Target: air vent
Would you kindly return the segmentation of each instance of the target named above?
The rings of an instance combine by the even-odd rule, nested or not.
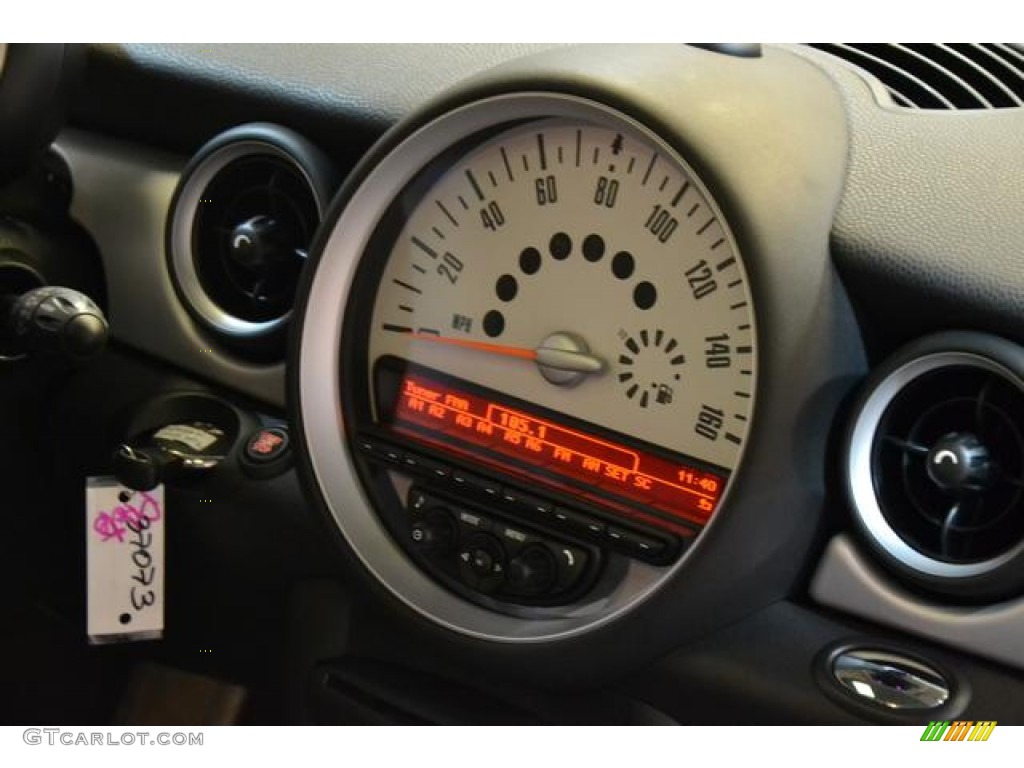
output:
[[[1024,50],[1014,44],[812,44],[815,48],[833,54],[871,73],[884,84],[896,104],[906,107],[922,109],[992,109],[1024,106]]]
[[[1001,339],[978,334],[958,333],[932,337],[895,356],[873,379],[858,410],[850,438],[848,457],[849,489],[859,523],[868,543],[886,563],[919,586],[954,596],[983,598],[1006,595],[1020,588],[1024,578],[1024,379],[1024,350]]]
[[[221,134],[202,148],[184,171],[175,197],[169,228],[169,267],[180,297],[193,318],[233,347],[263,357],[279,355],[300,271],[326,205],[336,185],[336,174],[327,158],[307,141],[288,129],[266,124],[250,124]]]

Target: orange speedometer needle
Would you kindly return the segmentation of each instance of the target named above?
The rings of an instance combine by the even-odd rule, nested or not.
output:
[[[552,334],[538,347],[534,349],[466,339],[461,339],[420,332],[409,332],[409,336],[416,340],[461,347],[486,353],[534,361],[543,369],[581,374],[592,374],[601,372],[605,366],[604,361],[590,353],[586,346],[567,334],[561,333]]]
[[[491,354],[533,360],[537,360],[537,351],[532,349],[465,339],[452,338],[428,333],[412,332],[408,334],[411,338],[421,341],[463,347]]]

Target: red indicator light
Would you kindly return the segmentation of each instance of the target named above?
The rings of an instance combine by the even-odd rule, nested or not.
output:
[[[717,505],[724,485],[724,477],[572,428],[454,387],[417,373],[402,377],[393,413],[393,426],[399,429],[414,427],[418,433],[426,432],[433,441],[455,450],[481,448],[612,495],[699,525],[706,524]]]

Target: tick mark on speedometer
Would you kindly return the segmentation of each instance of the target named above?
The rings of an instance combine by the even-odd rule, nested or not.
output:
[[[501,147],[500,152],[510,182],[515,180],[511,168],[509,160],[505,149]]]
[[[421,290],[407,283],[397,279],[394,279],[393,282],[401,287],[406,289],[417,294],[422,294]]]
[[[689,188],[691,186],[689,181],[685,181],[680,189],[674,197],[671,202],[671,207],[676,207],[683,196]]]
[[[445,215],[451,222],[454,226],[458,227],[459,225],[458,221],[455,218],[444,205],[440,200],[435,200],[436,204]]]
[[[431,257],[435,260],[438,256],[437,252],[417,237],[412,237],[411,242]]]
[[[476,179],[471,170],[466,169],[465,174],[471,185],[473,190],[480,201],[484,201],[486,199]]]

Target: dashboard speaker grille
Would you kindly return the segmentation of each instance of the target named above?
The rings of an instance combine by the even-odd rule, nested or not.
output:
[[[1024,51],[1012,44],[811,44],[815,48],[830,53],[871,73],[884,84],[896,104],[906,107],[924,109],[992,109],[1024,106]]]

